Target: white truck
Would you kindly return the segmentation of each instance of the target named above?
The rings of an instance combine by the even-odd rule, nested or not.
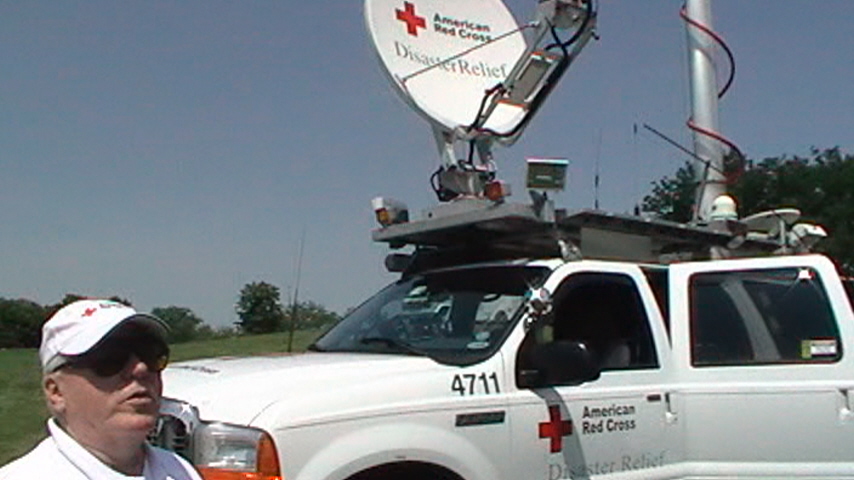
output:
[[[400,202],[373,202],[381,226],[373,239],[413,251],[388,256],[387,266],[403,275],[360,306],[300,355],[207,359],[177,364],[164,370],[165,399],[153,442],[187,456],[209,480],[487,480],[789,478],[854,478],[854,314],[834,265],[826,257],[801,253],[825,233],[817,225],[791,225],[799,213],[792,209],[774,210],[739,221],[729,197],[716,196],[721,179],[704,181],[704,199],[722,199],[721,210],[692,226],[594,211],[555,211],[543,190],[563,188],[566,161],[540,159],[528,164],[532,205],[504,203],[505,186],[495,175],[491,144],[512,144],[593,32],[596,17],[592,0],[539,0],[537,21],[518,27],[500,0],[366,0],[366,18],[378,53],[391,81],[409,105],[429,119],[444,164],[430,179],[442,205],[413,223]],[[694,88],[695,125],[697,158],[722,172],[722,153],[712,114],[717,88]],[[707,84],[715,77],[704,47],[710,28],[690,28],[692,67]],[[689,1],[687,11],[693,25],[708,24],[707,2]],[[510,34],[532,27],[537,33],[527,46]],[[572,26],[576,33],[562,40],[555,30]],[[458,160],[455,148],[463,144],[469,159]]]
[[[854,478],[854,313],[834,264],[819,254],[739,256],[741,250],[771,248],[770,244],[742,238],[728,259],[697,259],[705,246],[733,247],[733,236],[704,228],[582,211],[542,221],[530,207],[505,204],[438,219],[394,225],[375,231],[373,238],[393,244],[417,244],[412,256],[393,255],[388,265],[406,266],[401,278],[365,302],[300,355],[207,359],[176,364],[164,371],[165,401],[155,442],[184,454],[210,479],[377,480],[393,478],[463,480],[552,480],[578,478]],[[602,250],[604,232],[629,260],[586,259],[613,256]],[[646,261],[646,251],[677,262]],[[567,254],[566,243],[573,243],[585,258]]]

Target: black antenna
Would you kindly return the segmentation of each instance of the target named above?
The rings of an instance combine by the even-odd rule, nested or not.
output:
[[[595,165],[594,188],[594,209],[599,210],[599,196],[600,174],[601,142],[602,144],[602,130],[600,126],[597,145]]]
[[[297,273],[294,293],[292,307],[287,348],[287,352],[292,352],[292,347],[294,334],[297,322],[298,310],[298,295],[301,272],[301,266],[302,262],[306,229],[303,226],[301,237],[298,258],[297,269]]]
[[[694,212],[692,222],[698,221],[698,210],[704,188],[708,170],[713,170],[725,176],[727,175],[723,170],[717,167],[710,161],[702,158],[692,151],[645,123],[644,122],[643,127],[694,159],[700,162],[705,167],[705,171],[701,177],[703,180],[697,184],[698,186],[695,196],[694,205]]]
[[[708,168],[718,171],[723,174],[724,172],[714,166],[708,161],[699,156],[692,151],[667,136],[644,122],[643,127],[654,134],[694,159],[700,162]]]
[[[638,126],[635,121],[632,128],[633,132],[632,137],[632,164],[638,166],[638,156],[637,152],[638,136]],[[632,195],[636,200],[640,195],[640,190],[638,186],[638,181],[636,176],[635,180],[632,184]],[[633,212],[635,216],[640,216],[640,205],[636,201]]]

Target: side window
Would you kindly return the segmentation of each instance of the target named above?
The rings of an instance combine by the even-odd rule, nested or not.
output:
[[[645,309],[634,282],[630,277],[620,274],[590,273],[580,273],[569,276],[555,292],[551,325],[544,327],[546,334],[540,336],[540,341],[555,341],[566,340],[583,342],[591,351],[603,370],[614,370],[656,368],[658,363]]]
[[[836,323],[828,298],[815,270],[808,268],[775,269],[693,274],[690,283],[690,298],[692,349],[692,366],[750,365],[796,363],[834,362],[841,358],[841,343]]]

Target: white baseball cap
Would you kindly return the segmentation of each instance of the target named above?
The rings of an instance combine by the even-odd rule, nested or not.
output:
[[[150,314],[140,313],[128,306],[115,301],[99,299],[86,299],[74,302],[58,310],[42,327],[42,338],[39,354],[43,371],[52,372],[67,362],[67,358],[88,352],[119,326],[131,322],[144,326],[166,343],[168,327],[162,320]]]

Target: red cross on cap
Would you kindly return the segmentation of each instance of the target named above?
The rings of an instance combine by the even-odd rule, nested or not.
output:
[[[406,26],[408,34],[414,36],[418,36],[417,27],[426,28],[426,23],[424,18],[416,15],[415,12],[415,5],[409,2],[404,2],[405,11],[397,9],[395,10],[397,19],[406,23]]]
[[[539,438],[550,438],[550,453],[556,453],[562,451],[562,438],[572,434],[572,422],[569,420],[562,420],[560,409],[557,405],[548,405],[549,421],[538,424],[539,430]]]

